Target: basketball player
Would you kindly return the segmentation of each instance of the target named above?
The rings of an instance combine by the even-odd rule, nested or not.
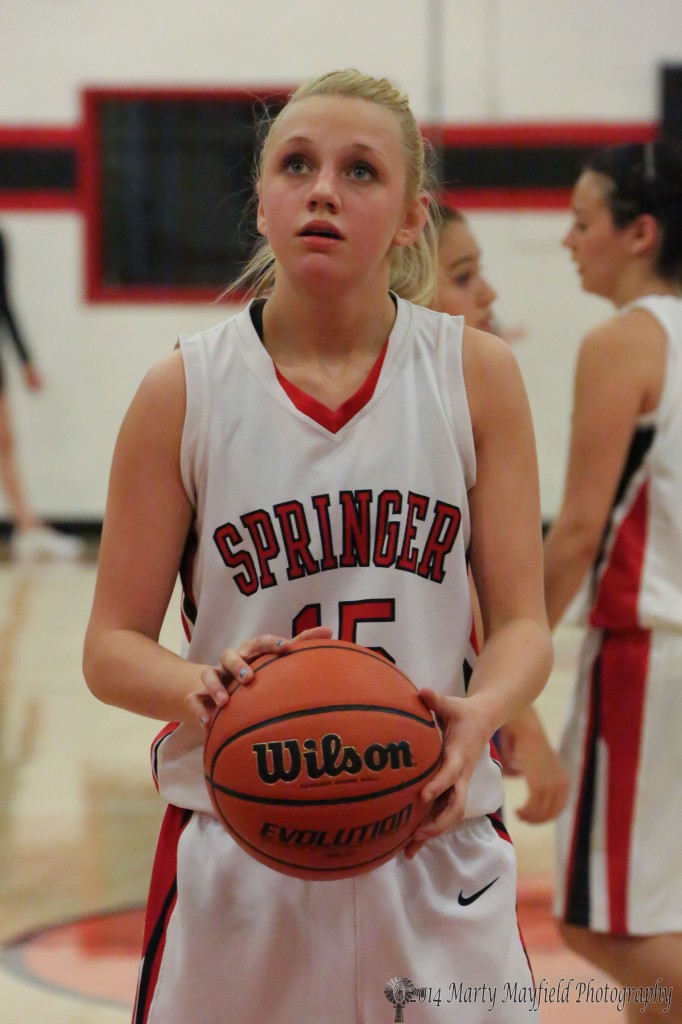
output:
[[[26,497],[17,462],[3,364],[0,357],[0,479],[13,518],[14,528],[10,545],[11,556],[18,561],[27,561],[76,558],[81,554],[83,545],[79,539],[66,536],[46,526],[32,510]],[[42,380],[33,362],[11,307],[7,276],[7,249],[3,233],[0,231],[0,341],[9,338],[21,363],[25,385],[34,392],[42,388]]]
[[[492,814],[501,802],[501,772],[490,756],[488,737],[535,698],[550,672],[551,647],[544,609],[537,473],[530,415],[518,367],[505,343],[422,306],[434,290],[436,237],[428,197],[422,136],[405,98],[388,81],[341,70],[303,84],[270,127],[258,169],[258,230],[264,238],[245,276],[257,298],[214,330],[180,340],[180,350],[149,373],[125,417],[113,462],[97,583],[84,660],[87,682],[100,699],[170,723],[153,748],[158,787],[169,802],[152,879],[135,1020],[152,1024],[248,1024],[306,1022],[374,1024],[395,1019],[386,982],[406,977],[425,995],[409,1007],[411,1024],[441,1021],[448,994],[456,1004],[457,1021],[528,1021],[532,978],[516,924],[514,854],[502,825]],[[406,852],[365,876],[321,883],[282,876],[247,856],[215,818],[203,779],[202,748],[211,711],[229,700],[224,684],[234,677],[258,687],[249,664],[258,654],[286,652],[291,635],[330,636],[332,625],[338,637],[385,650],[414,681],[443,724],[444,765],[422,793],[425,801],[440,795],[436,816],[416,832]],[[159,632],[180,562],[189,657],[181,659],[158,645]],[[477,662],[472,648],[466,548],[476,577],[487,641]],[[490,999],[507,981],[521,997],[491,1010]]]
[[[437,288],[431,307],[454,316],[463,315],[468,325],[490,332],[495,330],[493,307],[497,294],[484,275],[481,266],[482,254],[469,222],[459,210],[441,204],[438,209],[440,215]],[[494,741],[506,775],[523,775],[528,788],[527,798],[523,805],[515,809],[520,819],[533,824],[544,823],[556,817],[564,807],[568,791],[568,777],[546,734],[539,715],[534,708],[528,708],[521,716],[501,727],[495,735]],[[475,590],[471,589],[476,639],[479,647],[484,638]]]
[[[659,979],[673,988],[673,1013],[660,1001],[630,1008],[630,1020],[682,1020],[682,863],[679,850],[682,700],[682,195],[682,153],[670,143],[622,146],[596,154],[579,178],[573,194],[573,223],[565,239],[586,291],[612,301],[618,314],[586,335],[578,356],[571,442],[564,502],[546,540],[546,597],[550,624],[556,624],[592,565],[589,623],[572,712],[565,733],[563,755],[574,780],[568,808],[560,822],[560,913],[567,943],[626,986],[652,985]]]

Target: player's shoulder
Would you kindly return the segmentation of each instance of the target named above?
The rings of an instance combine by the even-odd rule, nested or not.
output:
[[[639,367],[645,362],[660,360],[664,357],[666,334],[661,322],[645,307],[634,307],[605,320],[588,331],[583,338],[578,352],[578,367],[584,371],[605,369],[614,372],[619,369],[625,374],[630,366]]]
[[[233,312],[228,316],[221,319],[207,328],[188,334],[182,334],[178,342],[178,347],[191,345],[209,350],[213,347],[222,345],[232,336],[236,334],[244,323],[250,323],[249,306],[245,306]]]
[[[517,360],[508,344],[495,335],[470,326],[465,326],[463,330],[463,362],[465,373],[490,375],[495,374],[505,375],[516,372],[518,368]]]
[[[446,313],[414,303],[408,300],[397,297],[398,324],[402,320],[405,324],[410,326],[412,330],[416,330],[425,336],[436,338],[440,337],[444,332],[461,332],[463,324],[463,316],[452,316]]]
[[[521,411],[527,402],[525,388],[518,363],[508,344],[496,336],[472,327],[465,327],[464,333],[462,365],[471,416],[476,431],[484,423],[501,426],[512,421]]]
[[[185,376],[183,360],[180,351],[176,349],[167,356],[152,365],[143,376],[132,403],[140,414],[151,419],[165,420],[184,414],[185,400]]]

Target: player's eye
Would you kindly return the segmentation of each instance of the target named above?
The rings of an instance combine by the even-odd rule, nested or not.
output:
[[[282,160],[281,165],[284,170],[288,170],[294,174],[299,174],[306,170],[308,166],[306,159],[300,153],[292,153],[286,155]]]
[[[463,288],[467,287],[471,282],[473,278],[473,272],[465,272],[458,275],[454,278],[454,282],[458,287]]]
[[[377,173],[374,167],[366,161],[358,161],[353,164],[351,170],[351,175],[354,179],[359,181],[372,180],[377,177]]]

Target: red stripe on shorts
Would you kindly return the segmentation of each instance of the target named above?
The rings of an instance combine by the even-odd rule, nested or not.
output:
[[[173,722],[165,725],[156,736],[153,741],[151,747],[151,763],[153,780],[157,790],[159,790],[158,767],[158,752],[162,742],[169,736],[178,729],[179,723]]]
[[[511,837],[499,812],[495,812],[487,815],[487,816],[499,838],[513,845]],[[535,988],[535,982],[533,970],[528,951],[521,927],[517,911],[516,920],[519,937],[530,973],[533,986]]]
[[[162,824],[154,862],[146,911],[143,944],[143,953],[132,1020],[133,1024],[145,1024],[153,998],[165,945],[167,927],[175,905],[177,894],[177,849],[181,834],[191,818],[193,812],[168,805]]]
[[[606,823],[606,843],[610,928],[614,934],[628,934],[627,912],[629,871],[631,852],[631,836],[634,816],[651,645],[650,631],[633,631],[624,633],[604,633],[601,655],[602,677],[601,714],[601,737],[608,750],[608,769]]]
[[[600,652],[591,665],[588,696],[587,717],[579,775],[580,785],[573,820],[573,830],[571,835],[567,867],[564,880],[565,887],[564,900],[565,905],[564,918],[568,923],[588,928],[590,924],[590,854],[597,769],[597,739],[600,717],[601,682],[600,678],[601,668]]]

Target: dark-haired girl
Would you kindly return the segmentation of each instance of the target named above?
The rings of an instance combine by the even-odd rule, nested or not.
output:
[[[563,505],[546,541],[546,597],[550,624],[556,624],[591,566],[591,590],[587,630],[576,693],[563,744],[563,754],[574,781],[568,807],[559,823],[559,911],[569,945],[625,985],[672,985],[673,1012],[662,996],[645,1008],[631,1003],[628,1020],[682,1020],[682,864],[679,847],[682,702],[682,153],[671,143],[651,143],[604,150],[591,160],[577,182],[573,197],[573,223],[565,239],[586,291],[612,301],[618,313],[586,335],[578,356],[570,453]]]

